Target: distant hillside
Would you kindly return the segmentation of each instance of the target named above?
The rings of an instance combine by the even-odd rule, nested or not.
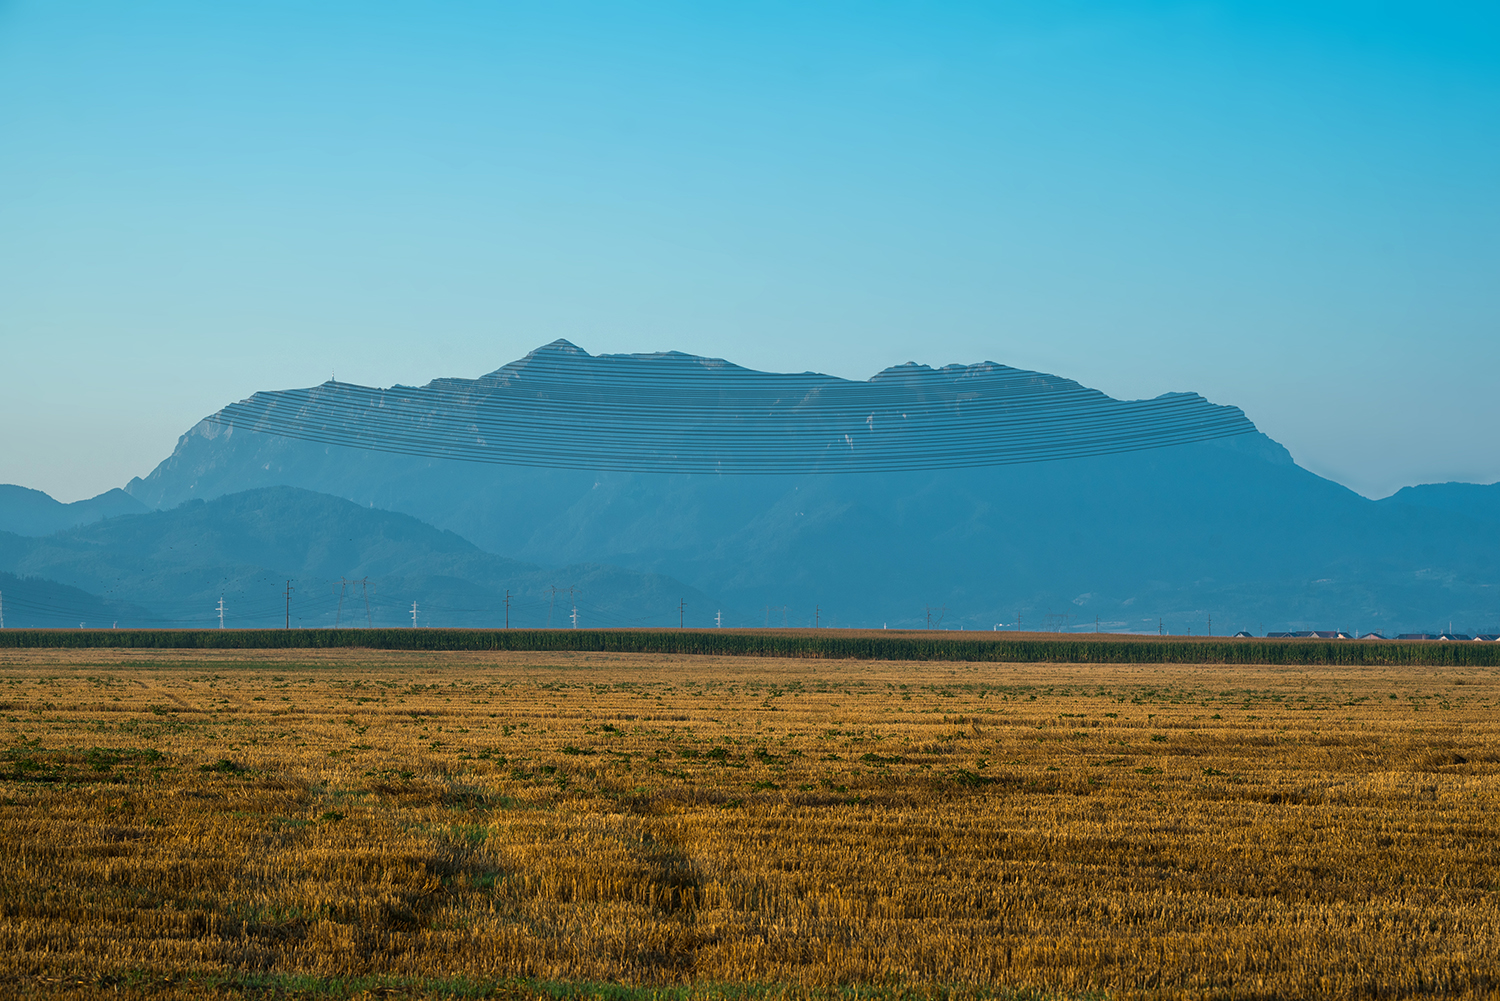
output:
[[[1406,487],[1379,502],[1382,506],[1404,506],[1426,508],[1461,515],[1482,523],[1500,523],[1500,483],[1486,485],[1450,482],[1439,484],[1428,484]]]
[[[128,602],[151,611],[124,616],[134,626],[215,625],[220,596],[226,604],[226,626],[274,626],[286,623],[285,582],[292,581],[291,616],[293,625],[411,625],[412,602],[417,602],[417,625],[493,626],[505,623],[505,591],[510,589],[512,625],[568,625],[571,608],[566,589],[574,588],[581,625],[664,625],[673,622],[680,601],[702,610],[713,603],[706,595],[669,578],[595,563],[550,570],[487,553],[451,532],[438,530],[409,516],[373,509],[301,489],[277,487],[249,491],[148,514],[115,518],[38,539],[0,533],[0,569],[16,574],[45,576],[112,602]],[[340,580],[368,580],[369,585],[341,585]]]
[[[513,558],[547,564],[598,561],[680,579],[741,610],[725,624],[916,626],[1042,628],[1188,632],[1289,629],[1440,631],[1451,622],[1472,632],[1500,630],[1500,523],[1438,506],[1369,501],[1296,465],[1285,449],[1260,433],[1130,452],[997,467],[796,475],[737,475],[612,472],[491,465],[317,443],[204,421],[183,436],[172,455],[127,489],[146,504],[166,506],[272,484],[296,485],[417,517]],[[478,380],[444,379],[433,384],[444,396],[477,408],[497,394],[527,392],[529,366],[545,362],[548,373],[574,371],[579,385],[606,384],[666,356],[592,356],[561,341]],[[1036,392],[1088,398],[1097,412],[1127,406],[1052,375],[1029,373]],[[698,359],[697,396],[750,375],[714,359]],[[369,391],[330,382],[305,393],[310,414]],[[419,422],[432,394],[395,386],[380,398]],[[957,398],[971,370],[987,365],[923,371]],[[688,625],[710,626],[715,605],[687,609]],[[673,355],[674,371],[694,361]]]
[[[5,628],[110,628],[123,620],[127,623],[133,623],[151,615],[147,610],[124,602],[112,601],[54,581],[36,577],[18,577],[14,574],[0,572],[0,618]]]
[[[40,536],[107,518],[125,514],[144,513],[148,507],[117,487],[90,499],[65,504],[56,500],[44,492],[10,484],[0,484],[0,531],[26,536]]]

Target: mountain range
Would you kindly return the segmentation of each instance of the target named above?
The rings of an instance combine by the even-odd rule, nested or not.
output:
[[[217,625],[219,601],[224,601],[224,625],[241,627],[363,625],[500,626],[538,626],[571,624],[577,608],[579,625],[667,625],[682,601],[702,607],[709,599],[694,589],[657,575],[586,563],[550,569],[486,553],[464,539],[405,515],[363,507],[339,498],[291,487],[268,487],[182,504],[168,510],[115,517],[39,537],[0,532],[0,566],[19,578],[0,594],[14,599],[8,625],[95,625],[202,627]],[[77,592],[39,595],[43,585]]]
[[[130,500],[150,512],[73,525],[57,536],[23,532],[0,505],[0,570],[48,578],[112,600],[131,600],[165,617],[198,616],[233,584],[257,623],[271,619],[283,579],[307,577],[309,592],[355,576],[376,578],[387,623],[412,601],[453,610],[452,624],[496,623],[495,596],[508,586],[541,616],[555,586],[582,588],[595,614],[581,624],[660,624],[723,625],[809,625],[1208,632],[1335,628],[1351,631],[1499,631],[1500,485],[1424,484],[1375,502],[1301,468],[1283,447],[1248,425],[1233,436],[1041,462],[887,471],[736,474],[556,468],[456,461],[434,448],[414,455],[303,438],[237,421],[233,406],[191,428],[157,469],[125,486]],[[528,365],[587,386],[665,365],[697,367],[695,384],[728,395],[756,374],[716,360],[680,355],[592,355],[558,341],[479,379],[373,391],[334,382],[298,392],[308,413],[330,412],[362,393],[428,427],[439,423],[434,396],[481,408],[525,388]],[[1042,391],[1069,400],[1086,393],[1097,411],[1133,406],[1044,373],[1019,373]],[[958,395],[980,366],[914,367]]]

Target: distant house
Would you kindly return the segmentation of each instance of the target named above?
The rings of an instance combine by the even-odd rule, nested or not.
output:
[[[1362,640],[1384,640],[1387,638],[1378,632],[1371,632],[1358,637]]]
[[[1435,640],[1439,638],[1436,634],[1417,633],[1419,634],[1400,634],[1395,638],[1399,640]]]
[[[1339,631],[1316,631],[1274,632],[1270,632],[1265,635],[1270,638],[1306,638],[1329,639],[1350,639],[1349,635]]]
[[[1235,633],[1233,638],[1253,638],[1255,634],[1242,630],[1236,633]]]
[[[1491,642],[1500,642],[1500,634],[1479,634],[1475,636],[1476,641]]]
[[[1472,641],[1473,637],[1463,634],[1442,634],[1437,638],[1442,641]]]

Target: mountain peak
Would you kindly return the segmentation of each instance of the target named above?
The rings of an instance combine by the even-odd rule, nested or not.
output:
[[[538,365],[548,367],[560,364],[567,365],[592,360],[593,355],[564,338],[559,338],[529,352],[521,358],[506,364],[474,381],[485,382],[498,381],[502,383],[522,375],[528,368]],[[442,382],[460,382],[465,380],[446,379]]]
[[[536,349],[526,355],[528,358],[550,353],[557,353],[585,357],[591,357],[588,352],[564,338],[559,338]]]
[[[512,379],[561,372],[572,378],[586,373],[619,376],[646,372],[661,373],[672,367],[679,373],[687,370],[723,373],[749,373],[753,371],[721,359],[676,351],[664,351],[592,355],[566,339],[561,338],[528,352],[525,356],[473,381],[504,385]],[[455,383],[464,380],[440,380]],[[649,371],[639,366],[653,366]]]

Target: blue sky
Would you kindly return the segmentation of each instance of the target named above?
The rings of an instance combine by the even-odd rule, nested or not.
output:
[[[1409,482],[1500,479],[1500,14],[1492,4],[1394,3],[747,3],[743,4],[0,2],[0,477],[75,500],[147,473],[198,418],[255,391],[339,379],[376,385],[481,374],[559,336],[597,352],[679,349],[773,370],[818,370],[861,379],[890,364],[995,361],[1062,374],[1126,399],[1188,389],[1239,407],[1307,467],[1375,497]]]

